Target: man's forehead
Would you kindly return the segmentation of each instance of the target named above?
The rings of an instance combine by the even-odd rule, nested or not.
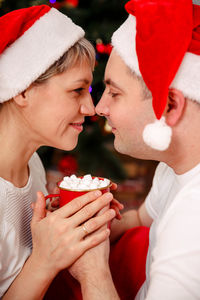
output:
[[[107,85],[110,85],[120,90],[123,90],[121,86],[116,82],[112,80],[112,79],[107,77],[107,78],[104,79],[104,83]]]
[[[107,65],[108,67],[109,65],[109,67],[114,65],[122,67],[122,66],[125,67],[126,65],[122,58],[121,57],[115,49],[114,47],[113,49],[108,60]]]

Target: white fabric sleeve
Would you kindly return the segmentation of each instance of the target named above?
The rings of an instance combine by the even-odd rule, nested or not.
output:
[[[14,229],[11,225],[4,221],[4,230],[6,233],[5,235],[1,236],[0,241],[0,297],[2,297],[21,270],[23,266],[24,262],[30,254],[31,250],[27,248],[22,249],[19,245],[19,239],[17,234]]]
[[[173,203],[168,212],[164,217],[157,230],[157,241],[156,246],[152,252],[153,260],[150,271],[150,285],[145,300],[173,300],[193,300],[200,299],[200,278],[199,274],[200,270],[200,193],[196,192],[188,191],[188,193],[183,192],[179,194],[178,199]]]
[[[152,186],[150,191],[146,198],[145,202],[145,206],[148,213],[150,217],[154,220],[157,218],[157,214],[158,210],[157,205],[158,204],[156,200],[157,200],[157,198],[156,194],[154,190],[154,187]]]
[[[29,196],[29,190],[23,192],[24,194],[15,193],[15,188],[9,187],[7,191],[7,184],[4,184],[4,180],[0,182],[0,202],[1,206],[0,213],[0,297],[4,294],[23,266],[24,263],[30,254],[31,252],[30,245],[28,245],[31,238],[28,233],[26,234],[27,231],[23,233],[23,231],[26,225],[29,224],[29,217],[32,213],[30,207],[30,203],[31,199],[36,200],[36,191],[41,190],[45,195],[46,191],[46,187],[45,189],[46,181],[45,170],[37,153],[34,153],[29,162],[30,171],[31,171],[33,178],[30,197]],[[14,205],[10,207],[8,205],[9,211],[8,213],[7,209],[7,205],[5,205],[7,200],[12,198],[14,196],[15,203],[19,203],[16,201],[24,199],[25,202],[22,208],[18,207],[18,210],[16,210]],[[22,232],[21,234],[26,240],[24,245],[20,239],[19,228]],[[8,216],[12,218],[13,222],[7,221]],[[20,221],[21,216],[24,218]],[[28,221],[24,221],[27,217]],[[24,213],[20,214],[24,211]]]
[[[160,183],[162,180],[163,175],[165,174],[165,169],[168,167],[163,163],[159,163],[155,171],[155,174],[153,179],[153,183],[150,191],[146,198],[145,202],[145,206],[150,217],[154,220],[157,218],[159,210],[159,201],[160,197],[159,190]],[[162,188],[162,183],[161,186]]]

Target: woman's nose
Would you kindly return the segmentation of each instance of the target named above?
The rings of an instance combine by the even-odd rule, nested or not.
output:
[[[86,102],[83,104],[82,104],[80,109],[81,113],[87,116],[92,116],[96,114],[95,112],[95,108],[93,103],[91,95],[89,95],[88,98],[87,102]]]

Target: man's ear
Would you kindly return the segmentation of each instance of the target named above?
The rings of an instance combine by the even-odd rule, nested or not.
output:
[[[18,95],[14,97],[13,96],[13,100],[18,106],[22,107],[26,107],[28,103],[28,101],[26,91],[24,91]]]
[[[165,114],[166,122],[171,127],[177,124],[177,123],[181,118],[184,112],[185,107],[185,103],[186,103],[184,95],[179,90],[175,89],[170,89],[168,97],[168,100],[167,105],[165,110]]]

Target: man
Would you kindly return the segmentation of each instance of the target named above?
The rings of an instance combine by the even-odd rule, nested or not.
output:
[[[142,225],[150,227],[150,239],[146,267],[146,279],[135,299],[161,300],[170,299],[200,299],[200,172],[200,75],[200,1],[184,0],[175,1],[171,0],[154,0],[150,1],[134,0],[127,3],[126,8],[130,15],[123,25],[113,34],[112,42],[114,47],[105,71],[105,91],[96,108],[98,114],[106,117],[115,136],[114,144],[117,151],[137,158],[161,161],[156,170],[151,191],[138,211],[130,211],[124,214],[123,220],[113,223],[113,236],[118,237],[127,229],[135,226]],[[96,300],[100,299],[109,300],[117,300],[119,297],[113,283],[108,264],[108,241],[99,246],[86,252],[71,268],[72,275],[81,283],[83,299]]]

